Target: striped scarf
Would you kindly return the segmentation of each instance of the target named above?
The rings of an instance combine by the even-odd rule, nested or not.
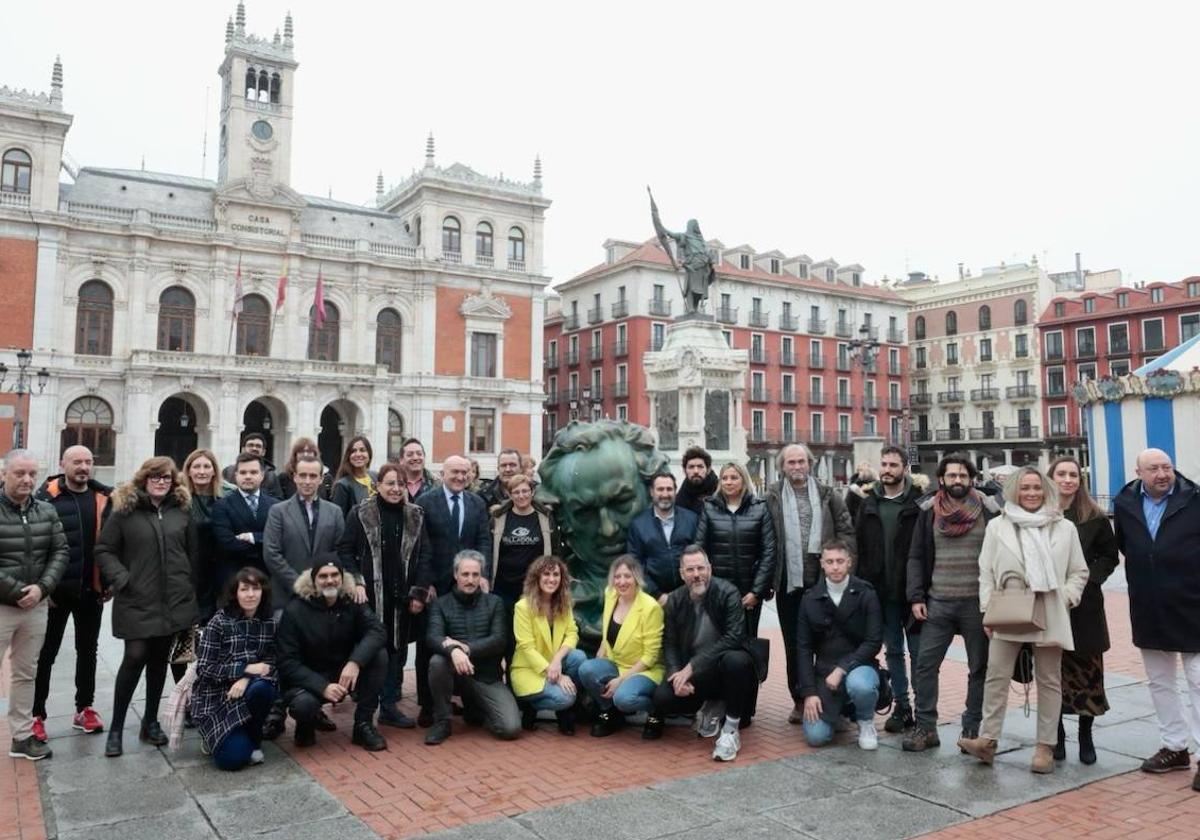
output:
[[[982,497],[978,492],[972,489],[963,501],[954,500],[946,490],[942,489],[937,491],[933,500],[934,526],[942,536],[951,538],[963,536],[971,530],[983,510]]]

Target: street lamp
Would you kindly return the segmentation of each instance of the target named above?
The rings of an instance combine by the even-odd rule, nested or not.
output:
[[[0,362],[0,392],[14,393],[17,397],[13,427],[12,448],[17,449],[23,448],[25,444],[23,410],[26,396],[32,393],[33,382],[30,370],[32,363],[32,352],[23,348],[16,353],[17,360],[16,379],[12,384],[4,385],[10,369],[5,363]],[[50,377],[48,369],[42,366],[36,373],[37,393],[43,393]]]

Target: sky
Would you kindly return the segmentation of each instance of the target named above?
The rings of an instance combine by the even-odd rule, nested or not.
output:
[[[918,270],[950,280],[961,262],[971,269],[1038,258],[1049,271],[1072,269],[1076,250],[1090,269],[1120,268],[1127,282],[1180,279],[1200,272],[1196,243],[1200,136],[1194,39],[1200,12],[1194,3],[1023,2],[631,2],[385,3],[361,1],[247,0],[247,31],[269,38],[292,11],[297,61],[292,185],[305,193],[370,204],[380,170],[389,186],[423,164],[425,137],[434,132],[439,166],[459,161],[484,173],[529,181],[535,154],[544,160],[544,194],[553,201],[545,227],[545,271],[558,283],[601,261],[606,238],[643,240],[652,236],[645,187],[652,186],[666,226],[678,230],[693,216],[710,239],[865,266],[868,281]],[[63,56],[65,109],[75,117],[66,150],[80,164],[200,175],[206,126],[209,178],[215,177],[219,66],[234,2],[68,1],[7,4],[0,33],[0,84],[48,91],[53,57]]]

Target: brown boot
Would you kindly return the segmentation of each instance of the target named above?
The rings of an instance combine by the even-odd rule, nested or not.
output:
[[[1039,774],[1048,774],[1054,771],[1053,745],[1037,743],[1030,767],[1031,772]]]
[[[957,742],[957,746],[966,753],[975,756],[983,763],[989,765],[993,764],[997,746],[997,740],[981,736],[973,738],[960,738]]]

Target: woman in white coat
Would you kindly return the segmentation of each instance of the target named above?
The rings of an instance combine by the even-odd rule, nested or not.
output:
[[[1061,705],[1061,652],[1074,649],[1069,613],[1080,601],[1089,574],[1075,525],[1061,515],[1056,486],[1034,467],[1025,467],[1013,474],[1005,484],[1003,514],[988,523],[980,558],[980,607],[985,612],[993,592],[1001,589],[1001,581],[1014,573],[1045,607],[1045,629],[1028,633],[993,632],[985,629],[990,638],[988,666],[983,701],[983,717],[979,737],[959,739],[958,746],[987,764],[992,764],[1006,713],[1009,685],[1021,645],[1032,643],[1038,703],[1037,742],[1030,770],[1044,774],[1054,770],[1053,754]]]

